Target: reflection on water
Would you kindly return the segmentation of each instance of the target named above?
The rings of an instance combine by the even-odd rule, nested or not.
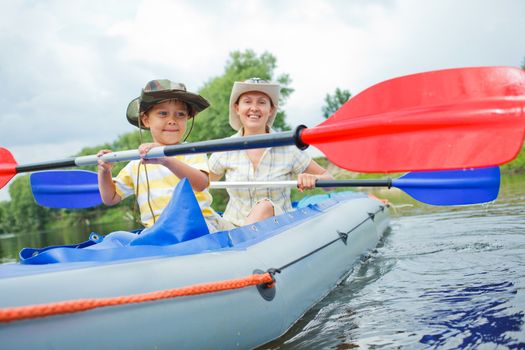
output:
[[[422,336],[420,343],[439,347],[450,344],[452,339],[458,338],[457,343],[460,348],[475,348],[482,344],[510,344],[513,340],[507,332],[518,332],[523,328],[525,311],[511,312],[511,301],[517,293],[517,289],[512,282],[501,282],[503,283],[486,284],[470,286],[450,286],[441,290],[432,290],[421,296],[429,300],[429,306],[428,315],[421,321],[427,323],[431,329],[438,330]]]
[[[96,232],[105,234],[117,230],[131,230],[136,227],[130,227],[129,222],[124,221],[110,225],[91,225],[91,226],[79,224],[75,226],[70,226],[58,228],[52,232],[31,232],[12,234],[14,233],[0,234],[0,263],[5,263],[18,261],[18,254],[21,249],[25,247],[30,247],[37,248],[58,245],[67,245],[79,243],[88,240],[89,236],[91,232]]]

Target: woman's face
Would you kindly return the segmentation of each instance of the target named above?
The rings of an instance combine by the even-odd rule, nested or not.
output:
[[[246,92],[239,97],[238,103],[235,104],[235,109],[245,130],[260,133],[265,133],[269,117],[273,111],[274,108],[269,97],[265,93],[255,91],[253,92]]]

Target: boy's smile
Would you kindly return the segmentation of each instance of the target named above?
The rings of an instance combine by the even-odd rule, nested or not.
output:
[[[142,118],[143,124],[150,129],[153,139],[157,143],[163,145],[170,145],[180,143],[186,130],[186,123],[189,116],[188,109],[185,103],[175,100],[168,100],[155,105],[149,110],[144,115]]]

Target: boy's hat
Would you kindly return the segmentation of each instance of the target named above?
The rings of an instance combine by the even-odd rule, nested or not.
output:
[[[158,80],[153,80],[147,83],[144,89],[142,89],[141,96],[134,99],[129,103],[126,115],[129,122],[133,125],[138,127],[138,120],[141,112],[145,112],[154,105],[167,100],[176,99],[186,103],[193,109],[192,117],[193,116],[210,106],[208,101],[200,95],[193,93],[187,91],[185,85],[181,83],[176,83],[166,79],[160,79]],[[142,129],[148,129],[147,128],[141,125]]]
[[[259,78],[251,78],[242,82],[235,82],[232,89],[229,106],[229,122],[232,128],[238,131],[242,126],[239,116],[235,112],[234,106],[238,101],[240,96],[246,92],[257,91],[266,94],[270,99],[274,107],[273,111],[270,115],[267,124],[270,128],[272,126],[276,116],[278,107],[280,91],[280,85],[278,84],[269,82]]]

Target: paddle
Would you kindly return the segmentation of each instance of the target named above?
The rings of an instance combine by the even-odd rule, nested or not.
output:
[[[320,180],[316,181],[316,187],[394,187],[402,190],[417,200],[431,205],[462,205],[489,202],[496,199],[499,191],[500,179],[499,167],[492,167],[464,170],[450,170],[430,172],[415,172],[409,173],[397,179],[365,180]],[[48,171],[32,173],[30,179],[33,194],[38,204],[48,207],[57,208],[87,208],[102,204],[97,181],[97,173],[88,171],[79,170],[75,171]],[[276,181],[274,182],[211,182],[211,188],[297,187],[297,181]]]
[[[525,72],[519,68],[507,67],[476,67],[443,70],[410,75],[386,81],[370,87],[348,101],[327,120],[312,129],[301,126],[290,132],[282,132],[238,138],[229,138],[154,148],[148,154],[148,158],[194,153],[200,153],[293,145],[303,149],[310,145],[317,147],[334,163],[344,169],[362,172],[388,172],[453,169],[499,165],[512,160],[519,152],[525,133]],[[17,173],[96,164],[98,158],[94,155],[23,165],[18,165],[9,150],[0,148],[0,189]],[[108,153],[100,158],[110,162],[125,161],[139,158],[137,150]]]

